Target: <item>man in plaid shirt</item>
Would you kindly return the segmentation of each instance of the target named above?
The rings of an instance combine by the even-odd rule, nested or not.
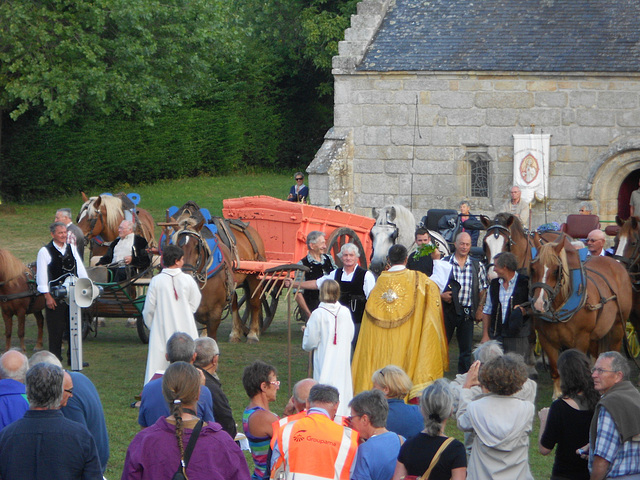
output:
[[[608,478],[640,479],[640,394],[629,380],[629,364],[619,352],[605,352],[599,356],[592,371],[595,389],[602,394],[591,423],[589,450],[589,468],[591,472],[591,480],[600,480]],[[586,456],[582,448],[576,453]]]
[[[446,333],[448,342],[450,342],[455,330],[459,348],[458,373],[463,374],[467,372],[471,364],[471,352],[473,344],[473,337],[474,321],[482,321],[482,309],[484,305],[488,286],[485,267],[479,262],[470,258],[471,238],[468,233],[462,232],[456,237],[455,246],[455,254],[445,258],[453,266],[449,280],[449,284],[442,294]]]

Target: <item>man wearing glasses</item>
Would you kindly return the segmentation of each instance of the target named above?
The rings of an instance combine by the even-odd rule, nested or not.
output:
[[[604,247],[606,239],[604,232],[598,229],[589,232],[586,242],[588,252],[588,256],[605,256],[606,254]]]
[[[591,472],[591,480],[601,480],[607,478],[618,478],[633,479],[640,478],[640,407],[640,394],[629,380],[629,366],[627,360],[618,352],[611,351],[600,354],[591,373],[595,388],[602,396],[596,407],[590,430],[590,443],[576,452],[584,458],[589,455],[589,468]],[[584,452],[588,447],[588,453]]]
[[[294,176],[296,184],[291,187],[287,200],[293,202],[305,202],[309,195],[309,191],[308,187],[304,183],[304,174],[301,172],[297,172]]]

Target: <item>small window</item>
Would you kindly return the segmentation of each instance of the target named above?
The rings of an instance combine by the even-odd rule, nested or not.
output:
[[[486,152],[486,147],[468,147],[468,152],[466,157],[469,167],[469,183],[470,187],[469,192],[471,197],[481,197],[488,198],[490,195],[489,189],[490,179],[490,164],[491,158]],[[479,149],[485,151],[478,151]]]

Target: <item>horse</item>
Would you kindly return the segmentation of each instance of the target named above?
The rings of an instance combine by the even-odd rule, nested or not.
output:
[[[33,314],[36,319],[38,331],[35,351],[42,350],[43,342],[43,324],[44,320],[42,312],[45,306],[44,295],[37,293],[35,282],[35,272],[28,268],[6,249],[0,249],[0,307],[5,325],[6,351],[11,350],[11,341],[13,321],[13,315],[18,317],[18,335],[22,351],[26,353],[25,338],[25,318],[27,314]]]
[[[629,276],[621,264],[610,257],[590,257],[582,264],[579,255],[566,236],[562,235],[557,242],[543,245],[538,255],[530,264],[531,276],[530,295],[535,324],[541,346],[548,358],[554,386],[554,399],[560,395],[559,378],[557,370],[557,360],[561,349],[576,348],[596,358],[600,352],[620,349],[625,332],[625,325],[632,306],[631,294],[632,288]]]
[[[615,252],[613,257],[624,265],[631,279],[633,291],[633,305],[629,319],[636,332],[640,332],[640,223],[636,217],[630,217],[625,223],[616,215],[616,223],[620,228],[615,238],[614,247]]]
[[[83,232],[89,244],[90,256],[101,256],[105,254],[111,244],[118,236],[118,228],[121,222],[127,216],[125,212],[132,212],[135,225],[134,233],[143,237],[147,240],[149,247],[155,246],[154,229],[154,222],[149,212],[143,209],[136,209],[132,201],[122,193],[114,196],[105,194],[89,198],[82,191],[83,204],[77,217],[77,225]]]
[[[390,205],[379,209],[373,208],[373,216],[376,220],[376,224],[371,228],[370,235],[373,241],[373,250],[371,260],[370,269],[374,274],[379,275],[384,268],[388,251],[391,246],[397,243],[403,245],[410,251],[414,245],[415,239],[416,222],[412,212],[408,209],[400,205]],[[443,256],[449,255],[449,249],[446,241],[439,232],[428,230],[431,237]]]
[[[193,202],[189,202],[174,215],[179,220],[167,223],[178,227],[166,233],[170,242],[181,247],[184,252],[184,260],[183,271],[192,275],[202,290],[202,299],[195,316],[196,320],[207,327],[207,335],[215,339],[224,309],[230,302],[233,321],[233,327],[229,337],[230,341],[236,343],[240,341],[242,335],[246,333],[248,343],[257,343],[261,332],[262,314],[262,302],[258,290],[259,280],[258,275],[238,272],[233,270],[234,262],[238,260],[265,261],[266,257],[263,242],[256,230],[240,222],[230,222],[222,218],[213,218],[210,224],[199,212],[199,207]],[[249,294],[246,302],[250,311],[250,325],[246,332],[239,314],[238,299],[235,291],[236,285],[246,285]],[[220,238],[225,237],[230,240],[230,247]]]
[[[498,213],[492,221],[484,215],[479,218],[487,231],[483,240],[483,248],[487,261],[487,273],[489,280],[497,278],[494,268],[493,259],[499,253],[507,251],[513,253],[518,261],[518,270],[524,271],[529,269],[529,266],[534,256],[535,247],[533,239],[525,231],[519,218],[509,213]]]

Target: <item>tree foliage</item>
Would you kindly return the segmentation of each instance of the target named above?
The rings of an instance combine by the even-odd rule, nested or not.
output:
[[[51,121],[59,125],[79,114],[88,112],[100,115],[121,114],[150,119],[164,107],[178,106],[191,99],[207,97],[215,89],[219,78],[224,77],[229,66],[240,61],[242,48],[231,2],[196,0],[6,0],[0,3],[0,108],[9,109],[14,120],[29,110],[38,110],[41,123]]]

